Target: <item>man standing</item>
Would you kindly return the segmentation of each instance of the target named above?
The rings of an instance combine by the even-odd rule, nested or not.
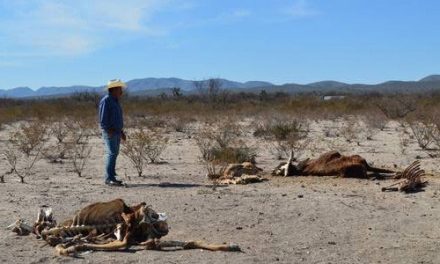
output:
[[[124,142],[126,138],[123,128],[123,120],[122,109],[119,103],[119,101],[123,93],[123,89],[126,89],[126,84],[117,78],[116,80],[109,81],[106,87],[108,94],[101,99],[99,106],[99,114],[100,126],[102,130],[102,135],[106,148],[105,177],[105,184],[113,186],[123,186],[122,181],[116,180],[116,173],[115,169],[116,165],[116,161],[119,151],[121,138]]]

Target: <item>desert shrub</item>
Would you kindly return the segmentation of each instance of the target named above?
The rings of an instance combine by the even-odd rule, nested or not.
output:
[[[170,120],[168,125],[175,131],[178,132],[186,132],[188,125],[196,120],[193,119],[184,117],[176,117],[171,119]]]
[[[434,123],[434,129],[430,132],[432,133],[431,136],[433,142],[439,151],[440,149],[440,123]]]
[[[13,172],[12,168],[11,170],[0,175],[0,183],[5,183],[5,179],[6,175],[12,174]]]
[[[29,157],[34,150],[40,150],[44,143],[47,139],[47,125],[38,121],[31,121],[33,122],[28,122],[20,125],[18,129],[14,132],[13,132],[9,142],[13,142],[16,147],[23,153]]]
[[[122,146],[121,151],[123,155],[127,157],[130,163],[131,163],[138,173],[138,176],[141,177],[145,166],[147,157],[146,154],[146,150],[149,139],[147,134],[144,130],[140,129],[128,135],[129,139]]]
[[[289,156],[290,152],[294,150],[295,155],[300,156],[304,152],[310,141],[306,139],[309,132],[309,124],[307,120],[298,118],[290,119],[287,117],[283,119],[279,118],[274,118],[263,121],[256,124],[256,129],[254,132],[254,136],[258,137],[262,137],[271,142],[273,154],[279,159],[282,159]]]
[[[67,121],[61,122],[63,121],[57,121],[53,123],[52,124],[50,130],[52,135],[56,138],[59,143],[63,143],[64,139],[68,136],[69,131],[69,127],[66,124]]]
[[[80,143],[72,142],[68,143],[69,147],[68,148],[70,155],[69,155],[72,162],[72,168],[74,172],[79,176],[77,177],[81,177],[83,176],[83,172],[89,160],[92,149],[88,141],[87,141]]]
[[[210,79],[201,81],[195,81],[194,84],[198,92],[199,97],[204,101],[211,107],[215,108],[221,105],[225,105],[227,104],[230,93],[228,90],[222,88],[223,83],[222,83],[221,79],[215,78]]]
[[[75,117],[73,118],[67,119],[64,121],[64,125],[67,129],[68,131],[67,136],[68,134],[68,139],[70,142],[74,142],[77,144],[87,143],[89,139],[89,137],[95,134],[96,134],[96,130],[97,126],[96,122],[91,118],[83,117],[85,118]]]
[[[276,140],[272,145],[272,152],[276,157],[276,158],[280,160],[289,157],[290,154],[293,149],[294,156],[294,159],[297,160],[301,157],[309,145],[311,141],[308,139],[304,137],[299,137],[296,135],[291,135],[285,140]]]
[[[388,118],[392,120],[395,120],[399,122],[404,122],[404,119],[411,113],[417,110],[416,104],[417,106],[416,100],[414,96],[394,95],[396,96],[388,97],[378,98],[375,103],[376,107]]]
[[[219,162],[228,163],[242,163],[247,161],[254,163],[255,161],[256,154],[254,149],[246,146],[242,147],[226,147],[224,148],[216,146],[209,150],[208,159],[215,160]]]
[[[374,129],[382,131],[386,128],[387,125],[389,120],[387,118],[383,113],[375,111],[371,111],[373,112],[368,112],[363,115],[362,118],[362,119],[366,126],[371,128]]]
[[[421,122],[414,120],[409,120],[408,123],[413,135],[417,141],[418,145],[423,149],[427,149],[434,141],[434,137],[433,136],[435,133],[436,126],[431,123],[427,122]]]
[[[74,144],[70,142],[55,142],[57,143],[50,144],[50,143],[45,146],[42,150],[42,155],[44,159],[51,163],[62,163],[62,160],[66,159],[68,154],[71,153],[71,148]]]
[[[122,146],[121,152],[129,161],[133,166],[137,172],[139,177],[141,177],[143,173],[145,167],[148,161],[153,162],[151,163],[157,162],[158,159],[167,146],[168,139],[164,137],[160,134],[161,133],[139,129],[127,135],[128,139]]]
[[[41,156],[41,152],[47,139],[46,135],[47,127],[38,121],[35,121],[23,124],[15,131],[11,134],[3,153],[10,167],[10,170],[16,174],[19,178],[21,183],[25,183],[25,178],[32,174],[34,166]]]
[[[254,132],[254,136],[259,137],[263,137],[267,139],[280,140],[287,140],[292,134],[299,135],[304,135],[308,132],[309,128],[309,124],[306,120],[298,119],[290,119],[290,120],[286,117],[287,121],[279,118],[275,118],[263,121],[256,124],[256,129]]]
[[[241,163],[247,161],[255,163],[256,150],[248,146],[242,141],[238,139],[241,134],[241,130],[238,125],[229,120],[226,122],[221,122],[214,126],[206,126],[200,129],[195,136],[195,140],[201,154],[201,159],[207,171],[208,176],[218,175],[222,174],[224,170],[229,163]]]
[[[358,120],[358,118],[351,116],[349,117],[345,117],[342,122],[339,130],[339,134],[349,143],[354,142],[358,144],[356,145],[360,145],[360,142],[363,130]]]
[[[148,158],[148,160],[152,163],[157,163],[159,159],[164,150],[168,147],[169,139],[159,132],[151,132],[149,135],[149,139],[147,143],[146,150],[146,154]]]

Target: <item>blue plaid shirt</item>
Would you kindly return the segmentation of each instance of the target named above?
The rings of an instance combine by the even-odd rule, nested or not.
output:
[[[99,115],[100,125],[103,130],[108,131],[109,129],[113,129],[115,133],[120,133],[123,128],[123,122],[122,109],[117,99],[110,95],[105,95],[101,100],[99,106]]]

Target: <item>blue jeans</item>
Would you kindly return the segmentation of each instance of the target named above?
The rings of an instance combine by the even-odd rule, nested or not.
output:
[[[115,181],[116,172],[115,170],[116,164],[116,160],[119,153],[119,152],[121,137],[120,133],[113,133],[111,137],[109,135],[106,131],[102,130],[102,135],[106,149],[105,175],[105,180],[106,182],[111,181]]]

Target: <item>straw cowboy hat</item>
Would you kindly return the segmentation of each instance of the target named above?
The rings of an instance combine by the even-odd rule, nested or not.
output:
[[[114,80],[110,80],[107,84],[106,89],[107,90],[118,87],[124,88],[128,88],[127,87],[126,83],[125,83],[119,79],[112,79]]]

